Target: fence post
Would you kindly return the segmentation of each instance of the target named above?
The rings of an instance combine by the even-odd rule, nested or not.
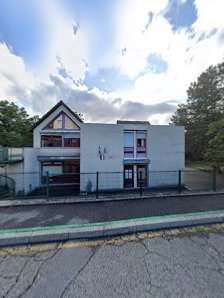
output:
[[[180,195],[181,191],[181,170],[179,170],[178,173],[178,192]]]
[[[140,196],[142,196],[142,172],[140,171],[139,175],[140,173]]]
[[[99,173],[97,170],[96,175],[96,199],[98,199],[98,194],[99,188],[98,190],[99,184]]]
[[[216,172],[216,167],[213,167],[213,191],[216,192],[216,174],[217,170]]]
[[[46,195],[48,199],[49,197],[49,171],[47,171],[46,174]]]

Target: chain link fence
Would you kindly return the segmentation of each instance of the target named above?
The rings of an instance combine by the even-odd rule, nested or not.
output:
[[[158,171],[122,172],[109,172],[79,173],[53,174],[46,172],[41,174],[37,172],[23,173],[8,173],[10,183],[15,180],[14,190],[9,197],[26,198],[34,198],[67,197],[80,195],[84,197],[89,196],[95,198],[103,197],[105,195],[110,196],[113,198],[124,196],[128,198],[132,196],[146,196],[155,193],[163,193],[163,194],[188,192],[207,191],[224,191],[224,174],[212,169],[210,170]],[[0,187],[4,187],[6,179],[2,174]]]

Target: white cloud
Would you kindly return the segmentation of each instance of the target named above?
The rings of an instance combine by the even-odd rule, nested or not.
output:
[[[44,6],[45,12],[47,8],[51,13],[49,17],[49,25],[50,29],[49,31],[50,41],[49,48],[48,57],[52,57],[52,66],[51,72],[56,71],[53,66],[61,67],[65,68],[68,74],[75,80],[84,79],[86,68],[86,61],[88,61],[88,49],[87,42],[85,37],[85,33],[81,27],[74,33],[74,22],[71,16],[63,10],[62,5],[58,6],[55,0],[52,4],[51,0],[45,8]]]
[[[220,43],[220,37],[224,32],[224,26],[222,13],[224,6],[223,0],[195,0],[198,18],[192,26],[192,31],[185,27],[175,31],[172,30],[172,26],[164,16],[164,12],[168,9],[168,1],[163,1],[163,5],[158,5],[159,9],[152,8],[151,4],[158,1],[143,1],[143,5],[139,5],[139,1],[124,1],[118,13],[119,25],[117,32],[119,46],[125,48],[125,55],[120,57],[119,64],[123,73],[135,79],[134,89],[117,93],[116,96],[120,96],[126,100],[138,100],[144,103],[158,103],[165,100],[176,100],[182,102],[187,98],[186,91],[192,81],[196,80],[198,76],[212,64],[216,64],[222,61],[224,57],[224,42]],[[167,63],[168,67],[166,72],[159,74],[151,72],[146,69],[148,55],[157,53]],[[151,23],[147,25],[147,30],[144,30],[146,24],[149,12],[155,13],[151,19]],[[210,33],[216,27],[217,32]]]
[[[48,80],[42,80],[36,77],[26,70],[25,64],[22,58],[15,55],[10,51],[6,45],[0,44],[0,60],[5,61],[5,64],[0,63],[0,79],[2,83],[1,88],[2,92],[1,97],[3,99],[12,100],[20,106],[24,105],[29,113],[42,115],[48,111],[56,102],[62,99],[73,109],[84,114],[85,121],[98,122],[115,122],[117,119],[138,120],[144,119],[149,121],[153,114],[157,114],[157,119],[164,116],[174,112],[175,106],[171,104],[162,103],[156,104],[144,104],[134,101],[124,101],[107,92],[103,92],[97,88],[90,90],[84,85],[78,85],[69,78],[64,78],[58,74],[56,75],[51,74]]]
[[[1,81],[0,90],[0,99],[10,99],[14,100],[18,105],[19,103],[18,99],[14,93],[15,87],[17,90],[17,92],[23,90],[24,96],[29,96],[30,91],[35,85],[35,79],[34,75],[26,70],[25,64],[22,58],[13,54],[12,50],[9,49],[6,44],[2,43],[4,44],[0,44],[0,83]]]
[[[18,104],[26,105],[29,112],[43,114],[60,99],[65,99],[76,110],[85,114],[86,119],[92,121],[114,121],[118,118],[139,119],[145,119],[157,124],[167,122],[170,115],[175,109],[175,105],[164,105],[164,101],[175,100],[182,103],[186,98],[186,91],[190,83],[195,80],[199,74],[212,64],[220,63],[224,57],[224,42],[220,43],[220,36],[224,31],[222,17],[223,0],[195,0],[198,18],[189,31],[186,27],[173,32],[170,22],[163,16],[169,4],[169,0],[154,1],[142,0],[140,6],[138,0],[126,0],[118,2],[116,21],[117,27],[115,33],[117,37],[115,44],[111,46],[111,51],[101,56],[99,52],[98,59],[94,63],[93,68],[106,67],[116,67],[121,70],[122,74],[128,75],[133,81],[133,88],[120,92],[106,93],[96,88],[90,90],[79,82],[84,78],[90,54],[94,49],[84,27],[78,26],[72,16],[65,11],[60,3],[52,0],[46,0],[41,7],[43,16],[46,20],[46,28],[49,38],[45,58],[39,68],[32,71],[27,69],[27,65],[22,58],[13,54],[13,50],[4,44],[0,44],[0,99],[14,100]],[[157,54],[167,63],[168,67],[167,71],[162,73],[155,73],[147,69],[147,57],[151,54]],[[59,73],[60,68],[64,69],[69,77],[63,78]],[[133,110],[139,111],[136,115],[132,113]],[[211,35],[213,28],[218,30]],[[77,28],[74,33],[74,23]]]
[[[224,6],[224,1],[222,0],[195,0],[195,6],[197,10],[198,16],[198,18],[193,27],[198,32],[209,32],[213,30],[214,28],[221,29],[219,28],[224,28],[223,16]]]

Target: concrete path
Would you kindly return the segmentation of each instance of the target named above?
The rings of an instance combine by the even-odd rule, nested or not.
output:
[[[157,198],[124,200],[118,201],[99,202],[79,203],[48,205],[13,207],[0,208],[0,229],[23,228],[42,226],[48,226],[77,224],[103,222],[141,218],[155,216],[159,216],[209,211],[220,210],[224,210],[224,194],[217,195],[209,195],[161,197]]]

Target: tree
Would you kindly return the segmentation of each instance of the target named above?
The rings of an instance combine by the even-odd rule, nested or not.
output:
[[[218,121],[210,124],[208,130],[207,135],[209,139],[209,145],[205,155],[205,157],[213,166],[218,167],[223,166],[224,164],[224,119],[222,119]]]
[[[199,76],[196,82],[191,83],[187,91],[188,97],[186,104],[179,105],[177,110],[171,119],[171,123],[178,125],[184,125],[186,130],[186,158],[194,160],[199,160],[204,158],[204,155],[208,146],[209,138],[207,134],[209,124],[224,118],[224,62],[215,66],[211,66]]]
[[[24,108],[19,108],[15,103],[6,101],[0,101],[0,145],[4,147],[17,147],[32,146],[32,134],[30,130],[39,117],[38,116],[30,117]]]

